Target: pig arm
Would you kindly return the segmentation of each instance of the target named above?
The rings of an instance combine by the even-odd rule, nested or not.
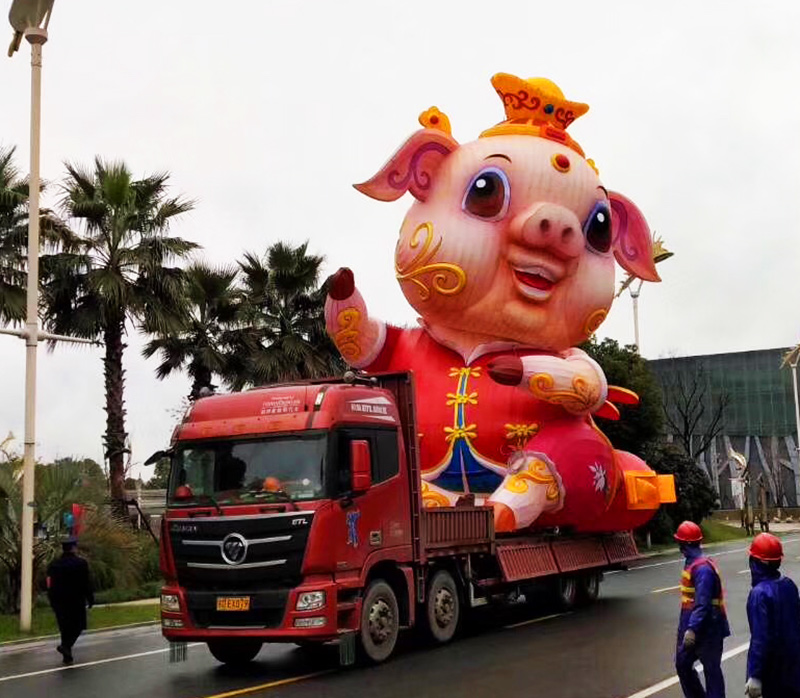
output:
[[[580,349],[573,348],[559,355],[509,356],[499,357],[490,363],[489,372],[492,378],[499,383],[517,386],[532,394],[536,398],[552,404],[557,404],[571,414],[584,414],[594,412],[604,405],[608,395],[608,386],[604,373],[598,364]]]
[[[384,346],[386,339],[386,324],[382,321],[370,317],[364,299],[356,288],[352,271],[346,268],[341,268],[328,280],[328,293],[325,305],[326,330],[342,356],[349,365],[358,369],[366,368],[375,361]]]

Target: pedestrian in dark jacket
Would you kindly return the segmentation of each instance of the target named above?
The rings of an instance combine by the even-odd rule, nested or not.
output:
[[[779,569],[783,553],[781,541],[772,534],[762,533],[755,537],[749,551],[752,586],[747,603],[747,613],[751,636],[748,654],[746,695],[750,698],[800,698],[800,598],[797,587],[791,579],[781,575]]]
[[[77,541],[72,537],[62,543],[63,555],[51,563],[47,571],[48,598],[55,614],[61,636],[61,643],[56,649],[63,657],[64,665],[73,663],[72,649],[79,636],[87,626],[86,608],[93,605],[94,599],[87,561],[76,554]]]
[[[725,698],[725,688],[721,665],[724,638],[730,635],[724,602],[722,582],[718,569],[710,559],[704,556],[701,548],[702,532],[697,524],[687,520],[679,526],[675,536],[686,559],[681,582],[681,610],[678,628],[676,655],[676,669],[685,698]],[[705,690],[693,665],[698,659],[702,663],[706,686]]]

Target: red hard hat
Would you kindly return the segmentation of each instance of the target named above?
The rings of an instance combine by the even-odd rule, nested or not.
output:
[[[701,528],[695,523],[691,521],[685,521],[680,524],[674,536],[675,540],[680,542],[691,543],[701,542],[703,535]]]
[[[749,555],[759,560],[766,562],[770,562],[781,561],[783,554],[782,543],[777,537],[769,533],[761,533],[754,538],[749,550]]]
[[[176,488],[174,495],[174,499],[179,500],[185,499],[189,499],[193,497],[193,493],[190,487],[186,485],[181,485]]]

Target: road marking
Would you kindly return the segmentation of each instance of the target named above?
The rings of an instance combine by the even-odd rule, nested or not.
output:
[[[677,676],[673,676],[638,692],[627,697],[630,698],[646,698],[662,691],[680,682]],[[722,654],[721,659],[723,662],[745,651],[749,648],[749,641]],[[700,672],[700,667],[695,669]]]
[[[750,572],[749,568],[744,570],[740,570],[742,571],[737,572],[737,574],[746,574]]]
[[[652,594],[660,593],[677,590],[680,589],[680,585],[676,585],[674,586],[673,586],[657,589],[651,591]]]
[[[112,657],[94,661],[58,667],[15,675],[10,676],[0,677],[0,682],[15,680],[76,669],[132,659],[168,652],[169,648],[165,648],[116,657]],[[204,643],[192,643],[186,646],[190,648]]]
[[[528,625],[537,623],[556,618],[565,616],[570,615],[571,612],[567,612],[563,613],[553,614],[545,616],[524,621],[517,623],[504,626],[505,629],[511,629]],[[218,698],[216,697],[208,697],[211,698]]]
[[[282,686],[307,680],[332,673],[336,670],[332,669],[299,676],[292,677],[258,685],[203,697],[204,698],[232,698],[237,696],[241,696]]]

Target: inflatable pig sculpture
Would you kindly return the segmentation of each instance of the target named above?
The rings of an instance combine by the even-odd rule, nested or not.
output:
[[[330,280],[325,312],[328,331],[345,360],[355,368],[376,371],[413,370],[417,378],[423,504],[428,507],[453,505],[461,495],[470,494],[494,507],[496,531],[507,532],[532,527],[566,526],[586,532],[625,530],[646,522],[662,502],[675,500],[671,477],[657,476],[636,456],[615,450],[593,421],[593,415],[618,417],[612,402],[637,403],[635,394],[608,386],[600,366],[576,346],[592,335],[606,317],[614,296],[615,260],[629,273],[647,281],[659,281],[653,261],[651,237],[644,216],[629,199],[602,186],[596,168],[565,130],[589,106],[568,101],[552,81],[497,74],[491,81],[504,104],[506,120],[482,133],[479,139],[460,146],[451,135],[448,117],[433,107],[419,117],[424,128],[413,134],[373,178],[355,188],[373,198],[392,202],[409,190],[416,200],[402,223],[395,255],[395,272],[405,296],[419,314],[419,328],[407,329],[390,326],[371,315],[349,269],[340,269]]]

